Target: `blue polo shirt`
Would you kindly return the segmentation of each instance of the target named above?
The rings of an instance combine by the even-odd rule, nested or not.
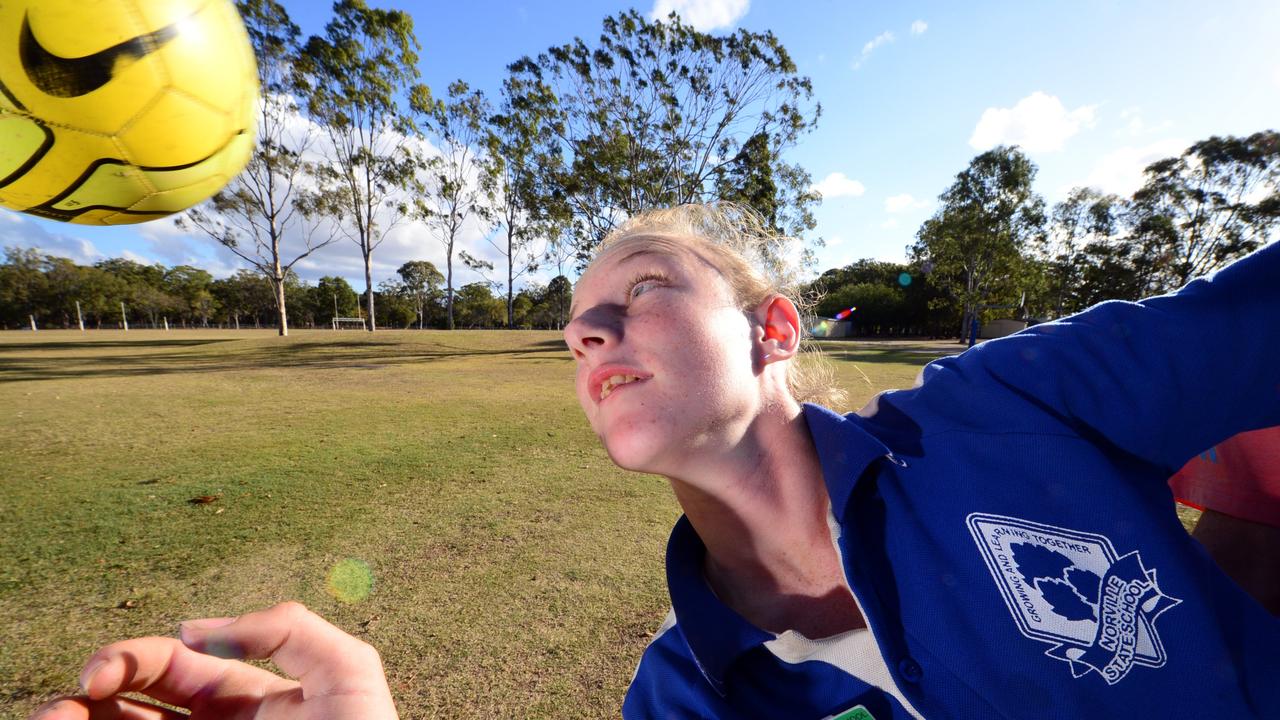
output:
[[[1272,245],[1176,293],[1135,303],[1111,302],[929,364],[914,389],[883,393],[860,413],[842,416],[809,404],[804,409],[830,498],[833,536],[849,586],[863,611],[873,640],[890,683],[839,663],[780,654],[776,635],[758,629],[716,599],[701,575],[705,549],[687,519],[677,523],[668,546],[667,573],[674,615],[645,651],[622,708],[626,718],[1042,718],[1165,717],[1280,718],[1280,623],[1231,582],[1180,525],[1166,479],[1192,456],[1238,432],[1280,424],[1280,246]]]

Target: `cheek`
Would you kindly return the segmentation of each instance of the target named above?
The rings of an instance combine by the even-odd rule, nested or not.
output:
[[[575,381],[574,386],[576,395],[582,410],[589,416],[594,405],[592,399],[588,397],[587,380],[587,374],[580,368],[575,376]]]

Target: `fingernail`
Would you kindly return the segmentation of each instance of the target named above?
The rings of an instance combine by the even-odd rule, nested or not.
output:
[[[108,661],[103,657],[94,661],[85,667],[80,675],[79,682],[81,689],[88,694],[90,683],[93,677]]]

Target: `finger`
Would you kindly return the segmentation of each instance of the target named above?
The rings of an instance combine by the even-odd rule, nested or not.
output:
[[[219,619],[208,623],[195,622],[182,625],[182,640],[192,649],[224,656],[273,660],[282,671],[301,682],[304,696],[352,693],[387,692],[380,656],[373,647],[347,634],[297,602],[286,602],[266,610],[246,614],[225,625]]]
[[[190,720],[188,715],[124,697],[113,697],[101,700],[92,700],[83,696],[59,698],[43,705],[34,712],[30,720]]]
[[[296,683],[285,680],[265,670],[238,662],[203,654],[189,648],[174,638],[149,637],[127,640],[104,647],[92,655],[81,674],[81,685],[91,699],[103,699],[128,691],[142,692],[164,703],[189,708],[194,697],[243,697],[246,702],[274,691],[297,687]]]

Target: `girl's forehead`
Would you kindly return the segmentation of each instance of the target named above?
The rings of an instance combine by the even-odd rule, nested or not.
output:
[[[698,240],[690,237],[675,235],[654,234],[630,236],[616,242],[603,249],[590,264],[580,280],[580,284],[590,276],[632,263],[638,259],[655,259],[667,264],[689,267],[697,265],[704,265],[713,270],[717,270],[714,264],[699,251]]]
[[[639,235],[625,238],[610,245],[599,252],[580,277],[574,288],[574,306],[571,310],[572,317],[577,307],[577,296],[585,291],[588,297],[593,289],[600,293],[608,293],[619,281],[618,275],[624,276],[633,270],[632,266],[648,261],[658,263],[665,270],[678,271],[694,280],[704,273],[712,286],[716,279],[725,282],[718,267],[699,250],[697,239],[674,235]],[[729,291],[726,281],[725,292]]]

